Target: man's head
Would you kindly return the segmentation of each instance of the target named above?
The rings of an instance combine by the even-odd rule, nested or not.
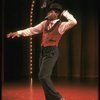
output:
[[[48,10],[48,17],[49,15],[48,19],[53,20],[59,18],[60,15],[62,11],[62,6],[61,5],[57,3],[52,3],[54,4],[51,4]]]

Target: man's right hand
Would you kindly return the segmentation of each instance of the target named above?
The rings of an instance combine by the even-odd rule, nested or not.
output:
[[[7,38],[12,38],[19,37],[21,36],[17,33],[19,32],[9,32],[11,33],[7,34]]]

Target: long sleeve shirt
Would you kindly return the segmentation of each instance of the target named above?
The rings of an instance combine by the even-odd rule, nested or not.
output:
[[[71,14],[67,11],[66,10],[63,14],[63,16],[69,21],[62,22],[59,27],[58,30],[58,31],[61,35],[65,34],[63,33],[68,30],[77,24],[77,22],[75,18],[74,18],[72,14]],[[47,20],[45,20],[43,21],[37,25],[33,27],[28,28],[21,30],[17,31],[19,35],[25,36],[29,36],[37,34],[42,33],[44,28],[45,28],[45,23],[46,25]],[[55,23],[59,20],[61,19],[57,19],[52,21],[54,22],[52,23]]]

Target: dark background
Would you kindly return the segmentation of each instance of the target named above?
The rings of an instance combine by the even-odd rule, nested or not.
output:
[[[59,58],[55,66],[52,77],[60,78],[63,77],[69,80],[82,80],[90,82],[91,82],[92,79],[93,81],[98,79],[98,19],[97,2],[94,0],[55,0],[62,4],[64,9],[68,9],[69,12],[72,13],[77,20],[78,24],[73,28],[64,34],[61,41],[59,46],[60,52]],[[29,22],[30,16],[30,14],[31,0],[4,0],[2,3],[3,8],[2,12],[2,64],[2,78],[5,82],[7,81],[18,80],[29,79],[29,37],[23,37],[11,39],[7,39],[6,36],[9,32],[13,32],[22,29],[29,27],[30,21]],[[40,43],[41,37],[38,33],[38,35],[33,36],[33,75],[33,79],[37,79],[38,77],[38,66],[40,47]],[[36,1],[33,13],[33,26],[37,24],[42,21],[46,14],[46,10],[41,9],[41,4],[40,0],[36,0]]]

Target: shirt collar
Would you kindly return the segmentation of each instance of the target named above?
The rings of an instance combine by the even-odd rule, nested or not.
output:
[[[57,19],[52,21],[55,25],[56,22],[60,20],[61,19]]]

